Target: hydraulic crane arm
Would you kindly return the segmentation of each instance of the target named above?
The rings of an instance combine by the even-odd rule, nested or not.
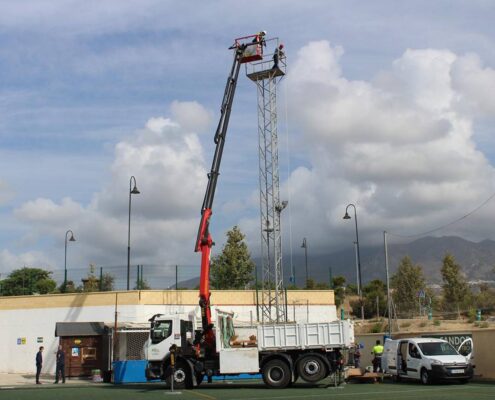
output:
[[[200,286],[199,304],[201,308],[203,334],[207,342],[215,340],[211,328],[210,289],[209,273],[210,275],[210,260],[211,248],[214,244],[209,231],[209,224],[212,213],[212,206],[218,179],[223,150],[233,102],[238,77],[243,55],[246,45],[240,45],[235,47],[234,58],[231,70],[227,82],[222,102],[220,119],[215,133],[214,142],[216,146],[211,168],[211,170],[208,174],[208,182],[201,212],[201,218],[195,248],[195,252],[202,252],[201,259]]]

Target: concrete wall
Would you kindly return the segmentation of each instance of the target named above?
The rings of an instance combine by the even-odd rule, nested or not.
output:
[[[151,316],[157,313],[174,314],[195,311],[199,314],[197,291],[143,291],[67,294],[37,296],[0,297],[0,355],[0,372],[21,373],[33,373],[35,369],[35,355],[39,346],[45,346],[43,373],[55,373],[55,354],[59,339],[54,336],[56,322],[104,322],[112,327],[114,323],[116,304],[119,322],[127,322],[146,323]],[[293,291],[288,293],[288,318],[303,322],[331,321],[337,319],[334,303],[333,291]],[[252,319],[256,321],[255,291],[212,291],[212,309],[214,318],[216,308],[236,313],[236,318],[247,323]],[[42,342],[38,344],[38,338],[42,338]],[[19,338],[22,344],[17,344]]]
[[[481,378],[495,380],[495,357],[494,353],[495,339],[495,329],[471,329],[473,330],[453,331],[439,331],[423,332],[393,333],[393,339],[427,336],[428,334],[441,335],[471,334],[473,339],[474,347],[474,364],[476,365],[475,374]],[[366,334],[356,335],[356,342],[365,345],[361,351],[362,356],[361,361],[361,367],[372,365],[371,361],[372,359],[371,350],[378,338],[383,342],[383,333],[379,334]]]

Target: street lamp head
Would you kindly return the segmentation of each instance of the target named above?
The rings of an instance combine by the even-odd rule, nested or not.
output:
[[[140,194],[140,191],[138,190],[136,185],[134,185],[134,187],[131,192],[131,194]]]
[[[71,236],[69,240],[69,241],[74,242],[77,240],[75,239],[73,234],[71,232]]]
[[[306,238],[304,238],[302,243],[301,248],[306,248],[307,247]]]
[[[346,212],[343,218],[344,219],[346,220],[351,219],[351,218],[347,211]]]

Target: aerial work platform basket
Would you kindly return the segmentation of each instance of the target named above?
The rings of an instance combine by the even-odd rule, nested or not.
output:
[[[240,63],[247,63],[255,61],[259,61],[263,59],[263,47],[265,43],[263,34],[259,33],[258,34],[252,35],[247,36],[235,39],[235,42],[232,48],[244,47],[243,54]]]
[[[278,37],[266,40],[267,46],[268,48],[274,46],[275,50],[269,53],[262,53],[262,58],[246,64],[246,76],[254,82],[267,79],[273,79],[279,77],[283,77],[286,73],[286,58],[285,53],[280,49],[284,45],[280,45]],[[278,58],[275,64],[275,53],[278,52]]]

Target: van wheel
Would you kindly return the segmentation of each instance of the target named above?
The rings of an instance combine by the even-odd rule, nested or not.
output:
[[[326,367],[323,360],[319,356],[312,354],[304,356],[298,361],[297,366],[297,371],[301,378],[305,381],[310,383],[314,383],[319,381],[325,378],[327,374]]]
[[[266,385],[271,388],[284,388],[288,386],[291,380],[291,376],[290,369],[286,362],[278,359],[274,359],[269,361],[263,366],[262,370],[263,380]]]
[[[428,372],[424,367],[421,371],[420,377],[421,381],[422,384],[427,385],[431,383],[431,381],[430,376]]]

